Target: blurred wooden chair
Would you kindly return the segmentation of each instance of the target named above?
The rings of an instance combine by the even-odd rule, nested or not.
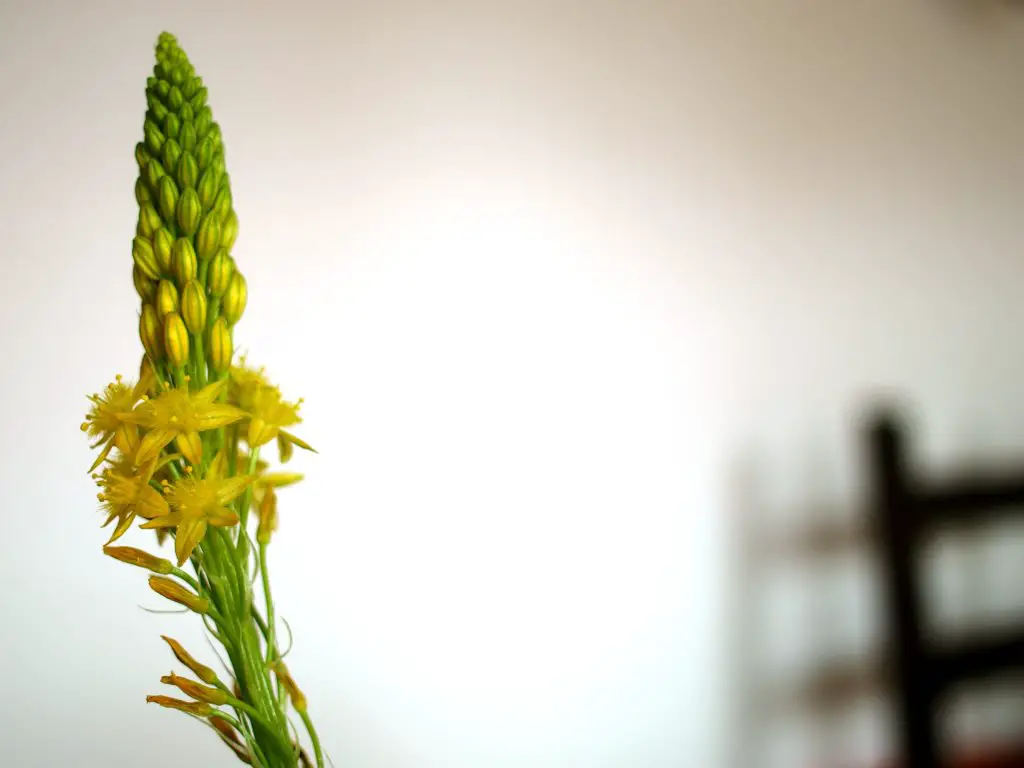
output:
[[[1008,630],[997,635],[978,635],[954,645],[931,642],[925,629],[923,598],[918,566],[924,541],[938,526],[962,523],[975,525],[1009,515],[1024,515],[1024,469],[998,477],[968,473],[946,482],[918,475],[912,470],[903,428],[892,413],[882,413],[870,424],[868,452],[870,462],[873,521],[882,563],[889,637],[888,649],[902,767],[909,768],[935,768],[962,764],[960,760],[942,761],[938,713],[949,691],[958,684],[1006,672],[1013,668],[1024,669],[1024,616],[1018,630]],[[1019,754],[983,759],[971,764],[1007,768],[1024,765],[1023,755]]]

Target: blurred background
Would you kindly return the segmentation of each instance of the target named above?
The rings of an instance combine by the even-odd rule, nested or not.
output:
[[[436,2],[0,1],[0,358],[2,631],[0,635],[0,766],[222,765],[224,748],[192,721],[142,703],[170,664],[159,633],[201,649],[200,628],[181,615],[154,615],[143,577],[102,556],[87,447],[78,429],[86,399],[119,372],[132,376],[139,353],[129,251],[137,213],[132,191],[153,46],[161,29],[175,33],[205,81],[224,137],[241,232],[235,254],[249,281],[249,307],[235,338],[291,397],[305,396],[303,436],[321,452],[300,460],[307,481],[283,493],[272,567],[278,608],[296,635],[289,666],[304,687],[330,757],[344,768],[656,768],[901,765],[894,642],[867,431],[878,404],[900,415],[915,473],[939,480],[971,465],[997,474],[1024,465],[1024,364],[1017,348],[1024,322],[1024,4],[1010,0],[757,0]],[[927,540],[920,567],[930,634],[1005,623],[1024,611],[1024,529],[1008,520]],[[958,686],[941,706],[941,738],[963,766],[1024,733],[1024,684]]]

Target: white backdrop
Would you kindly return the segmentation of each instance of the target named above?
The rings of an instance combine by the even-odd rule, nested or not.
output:
[[[0,4],[0,183],[3,460],[0,763],[8,767],[230,765],[225,749],[189,719],[142,703],[171,665],[161,632],[201,650],[199,627],[185,616],[153,615],[143,575],[103,557],[81,421],[85,398],[119,372],[132,375],[139,356],[129,252],[135,224],[133,144],[141,137],[144,85],[158,32],[175,32],[209,87],[214,116],[222,125],[241,232],[235,253],[251,289],[238,340],[291,397],[305,396],[303,434],[321,453],[299,459],[308,481],[281,494],[281,528],[271,552],[276,602],[296,634],[291,664],[335,764],[349,768],[682,768],[724,765],[730,745],[726,508],[734,459],[753,454],[767,476],[765,506],[804,504],[807,454],[829,465],[836,499],[856,495],[855,415],[864,397],[882,387],[910,398],[923,418],[923,450],[938,460],[962,449],[1024,448],[1020,339],[1024,184],[1024,11],[996,2],[504,2],[6,2]]]

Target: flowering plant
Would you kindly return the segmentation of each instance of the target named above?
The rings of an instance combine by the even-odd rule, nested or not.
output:
[[[324,766],[321,747],[303,695],[285,665],[278,634],[268,572],[267,550],[277,521],[277,489],[301,481],[301,474],[270,470],[260,451],[272,442],[283,465],[296,448],[313,449],[288,429],[299,423],[299,402],[288,402],[260,371],[234,360],[233,329],[245,310],[248,287],[231,254],[238,232],[221,132],[207,103],[207,90],[174,36],[164,32],[158,37],[154,74],[147,80],[144,139],[134,150],[140,173],[134,189],[140,213],[132,247],[134,284],[141,299],[139,332],[144,351],[136,384],[118,378],[95,396],[83,426],[99,452],[91,468],[108,525],[116,523],[103,552],[114,559],[152,571],[148,585],[158,594],[200,616],[211,638],[223,648],[230,674],[226,683],[214,669],[197,661],[174,639],[163,637],[176,657],[199,681],[172,673],[159,679],[189,698],[149,695],[147,701],[187,713],[210,726],[239,759],[250,765],[277,768],[312,764],[289,717],[289,707],[302,720],[319,767]],[[156,532],[157,546],[173,539],[173,561],[133,547],[113,545],[137,521]]]

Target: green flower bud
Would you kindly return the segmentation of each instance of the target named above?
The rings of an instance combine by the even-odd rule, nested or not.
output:
[[[147,93],[147,102],[155,122],[162,124],[169,112],[165,105],[161,101],[155,92],[153,91]]]
[[[197,187],[198,195],[204,211],[209,211],[214,202],[218,188],[219,179],[213,168],[208,168],[202,174]]]
[[[183,237],[176,240],[172,249],[172,267],[177,284],[182,287],[197,276],[197,258],[191,240]]]
[[[182,123],[194,122],[195,116],[194,110],[190,104],[186,102],[182,107],[179,113]]]
[[[165,175],[160,182],[159,199],[160,213],[165,221],[173,221],[176,209],[178,198],[178,190],[173,180],[170,176]]]
[[[166,174],[162,163],[154,157],[146,165],[143,172],[146,183],[153,195],[158,194],[160,179]]]
[[[133,267],[133,283],[140,297],[144,302],[153,300],[156,289],[156,283],[144,274],[136,263]]]
[[[211,211],[204,216],[196,235],[196,249],[199,260],[204,262],[212,259],[220,246],[221,238],[221,230],[220,221],[217,215]]]
[[[159,362],[164,357],[164,347],[163,332],[160,320],[153,305],[148,303],[143,305],[139,323],[139,335],[147,354],[153,362]]]
[[[160,274],[151,241],[147,238],[137,236],[133,241],[132,255],[134,263],[146,277],[152,280],[159,279]]]
[[[228,289],[223,296],[222,305],[222,315],[230,327],[234,326],[239,320],[243,314],[247,303],[247,284],[243,275],[236,270],[230,281]]]
[[[168,112],[163,121],[163,130],[165,135],[169,140],[177,137],[181,126],[181,122],[178,116],[172,112]],[[173,167],[173,164],[167,164],[168,167]]]
[[[183,83],[182,90],[183,96],[188,104],[194,96],[200,84],[197,82],[197,78],[193,77],[189,77],[186,82]]]
[[[168,101],[170,89],[171,87],[169,83],[161,79],[156,83],[154,89],[160,99],[166,104]]]
[[[195,95],[191,98],[190,103],[194,110],[201,109],[206,103],[208,92],[207,88],[200,86],[196,91]],[[201,78],[197,78],[196,80],[201,83]]]
[[[166,227],[162,227],[153,235],[153,248],[159,270],[162,275],[167,275],[171,274],[171,254],[174,238]]]
[[[195,157],[191,151],[183,151],[176,167],[177,171],[177,178],[180,188],[195,187],[198,179],[199,169]]]
[[[205,137],[209,131],[213,123],[212,112],[209,106],[205,106],[197,112],[195,119],[195,126],[196,132],[199,137]]]
[[[157,287],[154,303],[158,316],[162,317],[173,312],[179,311],[179,300],[178,291],[174,283],[169,280],[165,279],[160,281]]]
[[[176,112],[180,109],[184,102],[184,98],[180,89],[176,86],[172,86],[169,91],[166,101],[169,108]]]
[[[135,186],[135,194],[138,204],[141,205],[151,200],[151,196],[144,179],[141,175],[137,180]]]
[[[151,203],[144,203],[140,208],[138,228],[142,235],[147,238],[151,238],[156,231],[162,224],[160,215]]]
[[[225,174],[221,182],[221,186],[214,203],[213,209],[221,219],[227,218],[232,209],[232,198],[228,176]]]
[[[223,221],[221,228],[221,247],[227,251],[230,252],[238,236],[238,218],[234,210],[230,210],[227,216]]]
[[[209,265],[207,275],[207,283],[211,295],[219,298],[227,291],[234,269],[233,263],[223,245],[217,252]]]
[[[221,130],[218,123],[214,122],[212,125],[208,134],[213,141],[216,150],[223,150],[223,144]]]
[[[195,189],[188,186],[179,198],[177,209],[177,223],[185,235],[190,236],[195,233],[199,225],[201,213],[201,205]]]
[[[199,143],[196,150],[196,158],[198,162],[199,171],[205,171],[210,165],[213,157],[214,151],[213,143],[209,136],[205,136]]]
[[[135,148],[135,158],[140,170],[144,169],[151,157],[149,152],[144,143],[138,143]]]
[[[145,145],[154,154],[159,154],[166,138],[158,126],[152,120],[146,120],[144,126]]]
[[[162,150],[161,155],[162,162],[165,168],[175,169],[179,162],[182,151],[180,146],[174,138],[169,138],[165,143]]]
[[[218,176],[221,176],[223,186],[223,179],[226,175],[226,169],[224,153],[217,145],[215,140],[214,143],[215,151],[211,165],[217,169]]]
[[[209,361],[215,372],[223,375],[230,367],[233,354],[233,344],[230,330],[224,316],[219,316],[213,323],[209,333],[209,349],[208,353]]]
[[[182,66],[178,65],[171,70],[171,82],[176,86],[180,87],[184,85],[186,75]]]
[[[191,152],[195,149],[197,142],[197,135],[193,122],[186,122],[182,124],[179,140],[183,148]]]
[[[189,331],[197,336],[205,330],[207,314],[207,302],[205,292],[198,280],[193,279],[186,284],[181,297],[181,314]]]
[[[176,368],[180,368],[187,364],[189,357],[190,345],[188,331],[182,318],[179,313],[170,313],[164,319],[164,344],[167,356],[171,364]]]

